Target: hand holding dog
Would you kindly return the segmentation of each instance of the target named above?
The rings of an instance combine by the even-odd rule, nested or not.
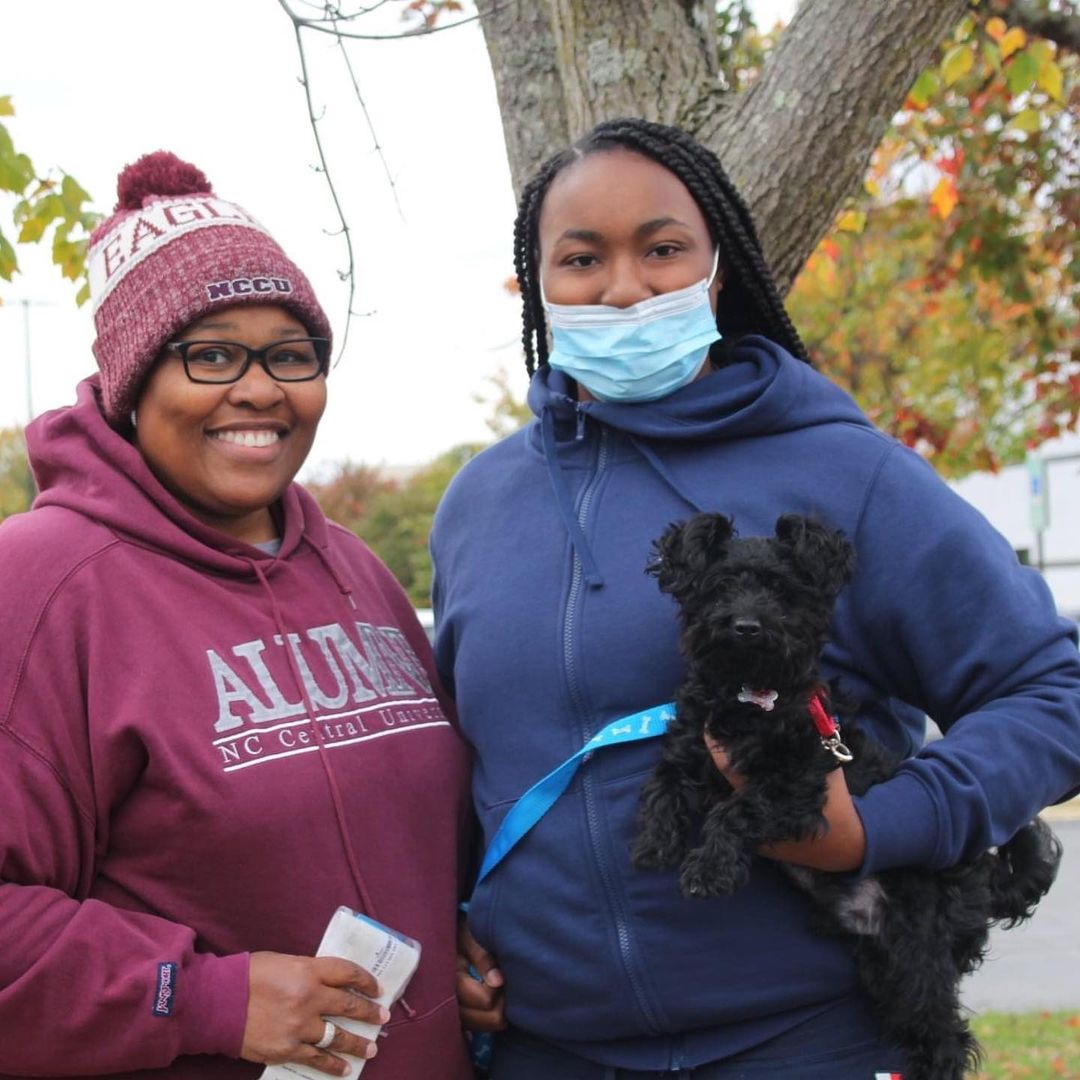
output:
[[[759,853],[766,857],[819,870],[838,872],[855,870],[861,865],[865,854],[866,842],[864,830],[848,789],[843,770],[836,768],[827,777],[827,800],[823,811],[828,829],[819,835],[801,840],[790,840],[763,845]],[[720,772],[735,791],[739,791],[746,781],[732,769],[726,750],[706,733],[704,739],[709,753]]]

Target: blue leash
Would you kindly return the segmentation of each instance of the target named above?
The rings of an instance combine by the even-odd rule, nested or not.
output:
[[[550,809],[567,788],[586,757],[595,751],[607,747],[662,736],[675,716],[675,703],[668,702],[621,718],[607,725],[576,752],[528,789],[507,812],[485,853],[476,884],[484,880]],[[473,1063],[479,1069],[487,1069],[490,1064],[494,1037],[489,1033],[473,1033],[471,1039]],[[470,974],[480,982],[481,977],[474,967],[470,966]],[[462,904],[462,910],[467,910],[468,904]]]

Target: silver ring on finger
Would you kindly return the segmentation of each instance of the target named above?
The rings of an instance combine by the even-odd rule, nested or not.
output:
[[[320,1039],[312,1044],[319,1049],[326,1049],[330,1047],[336,1037],[338,1029],[335,1024],[328,1020],[324,1021],[324,1030]]]

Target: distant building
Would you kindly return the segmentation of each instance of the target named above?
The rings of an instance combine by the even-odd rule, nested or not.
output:
[[[1047,486],[1049,505],[1049,523],[1042,536],[1042,553],[1046,578],[1061,612],[1080,617],[1080,436],[1045,443],[1039,450],[1047,462]],[[1037,566],[1039,549],[1038,537],[1032,525],[1029,471],[1023,464],[1002,470],[999,474],[976,474],[952,485],[958,493],[983,513],[1008,540],[1024,561]]]

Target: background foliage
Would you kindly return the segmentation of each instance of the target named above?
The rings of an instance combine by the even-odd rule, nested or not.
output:
[[[90,197],[72,176],[62,171],[51,170],[40,176],[29,156],[17,149],[7,127],[0,121],[0,204],[10,202],[15,241],[24,244],[51,241],[52,260],[64,277],[78,284],[76,302],[81,305],[90,297],[86,277],[86,252],[90,233],[101,216],[88,209]],[[17,254],[11,241],[0,227],[0,279],[9,282],[18,271]],[[0,96],[0,117],[14,117],[15,111],[10,96]]]
[[[22,429],[16,428],[0,429],[0,521],[10,515],[27,509],[33,497],[35,489],[27,459]]]
[[[818,248],[789,296],[789,308],[819,366],[852,393],[875,422],[927,456],[941,473],[954,477],[1020,460],[1026,448],[1076,428],[1080,401],[1080,259],[1076,247],[1080,197],[1080,66],[1077,56],[1006,22],[986,6],[964,19],[941,48],[937,63],[920,75],[875,158],[860,198],[842,212],[832,233]]]

